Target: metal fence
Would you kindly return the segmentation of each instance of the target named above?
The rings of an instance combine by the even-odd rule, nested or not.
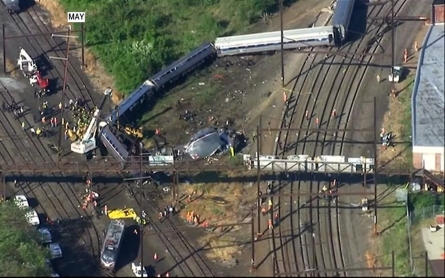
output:
[[[410,212],[410,216],[409,220],[410,226],[418,224],[425,220],[437,216],[435,215],[444,214],[445,208],[443,205],[435,205],[433,206],[421,208],[420,209],[416,208],[415,211]]]
[[[432,275],[428,265],[426,261],[427,259],[422,234],[422,228],[425,228],[425,226],[434,223],[434,219],[436,215],[444,214],[445,208],[443,205],[435,205],[428,207],[420,208],[416,208],[415,211],[409,212],[408,205],[406,209],[407,213],[407,231],[408,235],[409,255],[409,260],[411,272],[414,277],[424,277],[427,272],[428,276],[432,277]],[[431,219],[431,223],[426,220]]]

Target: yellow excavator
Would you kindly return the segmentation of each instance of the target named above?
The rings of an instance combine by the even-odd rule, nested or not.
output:
[[[133,208],[125,208],[123,209],[118,209],[110,210],[108,213],[108,217],[111,219],[133,219],[138,216]]]
[[[141,139],[143,138],[143,132],[142,127],[138,128],[126,127],[119,125],[118,128],[120,131],[124,132],[128,135],[134,138]]]
[[[75,141],[79,138],[78,137],[76,133],[74,133],[72,129],[68,129],[68,135],[70,140],[74,142]]]

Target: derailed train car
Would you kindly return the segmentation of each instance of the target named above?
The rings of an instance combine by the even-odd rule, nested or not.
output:
[[[213,44],[209,43],[204,43],[186,55],[160,71],[149,79],[156,87],[159,91],[167,85],[175,81],[179,78],[184,76],[192,71],[205,62],[205,61],[214,57],[216,53]]]
[[[180,78],[185,76],[198,67],[207,61],[212,59],[217,56],[227,56],[239,54],[251,54],[279,50],[281,47],[281,32],[268,32],[266,33],[254,34],[219,38],[215,41],[215,45],[209,42],[201,45],[186,55],[160,71],[147,80],[127,98],[108,116],[106,125],[114,125],[119,118],[124,117],[128,111],[132,111],[146,102],[157,92],[165,90],[171,84]],[[328,26],[300,29],[290,30],[284,31],[284,38],[283,49],[290,49],[312,47],[340,46],[345,42],[355,1],[356,0],[338,0],[334,13],[332,26]],[[120,161],[124,163],[131,152],[127,148],[123,143],[119,141],[110,128],[106,127],[101,130],[101,140],[110,152]],[[195,143],[203,141],[197,140],[194,144],[188,145],[194,156],[202,156],[201,152],[208,152],[207,147],[211,145],[213,150],[213,145],[217,146],[219,142],[216,135],[208,137],[216,139],[211,141],[212,144],[203,144],[206,148],[196,147],[202,145]]]
[[[345,42],[347,38],[347,34],[353,9],[356,0],[338,0],[335,7],[334,14],[332,20],[332,25],[335,39],[337,46]]]
[[[113,125],[117,122],[118,118],[125,117],[126,113],[135,109],[137,109],[145,103],[158,92],[163,90],[170,84],[182,77],[183,77],[207,61],[216,57],[216,51],[212,43],[204,43],[197,48],[193,50],[185,56],[179,59],[156,74],[147,80],[136,90],[129,96],[115,109],[111,113],[107,118],[108,125]],[[125,162],[130,153],[126,146],[119,141],[116,136],[109,127],[106,127],[101,130],[101,141],[110,153],[117,159],[123,163]]]
[[[6,9],[8,13],[12,14],[16,13],[17,14],[21,12],[21,0],[2,0],[4,5],[5,5]]]
[[[219,57],[242,54],[251,54],[264,52],[277,51],[281,49],[281,31],[271,32],[217,38],[215,42],[215,48],[217,49]],[[326,27],[318,27],[301,29],[287,30],[283,32],[283,49],[291,49],[324,46],[334,45],[334,36],[332,27],[328,26]]]

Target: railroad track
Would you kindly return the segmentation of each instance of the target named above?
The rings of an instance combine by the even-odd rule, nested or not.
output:
[[[182,257],[178,247],[172,244],[166,235],[162,235],[162,230],[161,226],[152,221],[154,229],[158,232],[159,237],[171,254],[176,254],[181,260],[177,260],[175,256],[171,256],[176,260],[176,264],[184,275],[195,276],[213,277],[215,276],[210,268],[189,242],[182,234],[171,220],[168,219],[169,226],[173,229],[180,240],[184,249],[188,251],[190,255],[186,257]],[[69,63],[68,71],[69,79],[69,83],[74,83],[75,87],[68,87],[66,91],[68,97],[76,98],[80,96],[84,99],[93,101],[93,106],[100,101],[94,101],[94,97],[83,80],[80,74],[73,65]],[[52,31],[41,19],[35,7],[31,7],[26,13],[34,24],[39,33]],[[10,16],[23,34],[37,33],[31,29],[24,18],[20,15]],[[61,48],[62,42],[58,42],[43,35],[46,42],[50,47],[52,52],[61,57],[65,57],[65,51]],[[40,42],[35,37],[31,38],[25,38],[36,53],[47,53],[39,43]],[[48,71],[53,80],[59,76],[63,78],[63,72],[57,69],[49,59],[47,59],[49,64],[54,68],[57,75],[52,71]],[[186,261],[188,257],[192,257],[194,262],[197,266],[198,272]],[[113,276],[113,274],[107,273],[103,275]],[[147,202],[154,208],[154,204]],[[61,38],[57,41],[63,41]],[[41,47],[35,47],[36,44]],[[72,80],[75,82],[70,82]]]
[[[282,260],[280,272],[298,272],[310,269],[345,268],[345,262],[343,254],[340,230],[339,218],[332,219],[332,210],[330,202],[327,203],[327,209],[324,213],[320,208],[321,202],[320,198],[316,198],[316,210],[312,208],[314,199],[307,201],[297,198],[297,218],[300,219],[298,235],[294,235],[293,229],[290,228],[291,238],[300,237],[300,252],[301,256],[297,256],[296,251],[295,241],[291,241],[294,260],[290,260],[289,249],[284,252],[285,248],[281,247],[281,258],[288,258]],[[297,103],[303,94],[299,92],[297,96],[291,96],[287,110],[288,114],[283,120],[283,128],[295,126],[294,115],[301,114],[300,128],[314,126],[312,120],[306,121],[304,113],[310,109],[310,118],[318,117],[321,125],[329,126],[334,124],[339,128],[344,128],[351,117],[354,102],[367,69],[371,62],[372,56],[364,56],[357,58],[364,67],[359,68],[353,75],[351,80],[347,80],[348,72],[355,56],[347,60],[345,59],[338,61],[341,65],[335,74],[335,81],[339,81],[340,85],[334,93],[336,82],[330,83],[329,96],[326,104],[322,110],[321,117],[312,115],[321,96],[327,78],[336,58],[324,57],[331,60],[327,66],[320,66],[309,92],[318,92],[314,95],[307,96],[305,108],[297,113]],[[279,135],[277,142],[282,142],[283,150],[277,151],[276,155],[283,155],[290,150],[295,149],[295,154],[304,154],[308,137],[313,135],[307,132],[293,135],[288,131]],[[328,134],[324,132],[323,136],[319,136],[321,132],[317,132],[314,149],[313,156],[322,154],[327,146],[325,142],[330,136],[334,140],[341,138],[338,149],[341,154],[346,134]],[[343,51],[368,52],[376,52],[378,45],[374,44],[375,40],[364,35],[361,40],[356,44],[347,45]],[[293,88],[293,94],[300,80],[302,89],[306,87],[309,74],[307,74],[312,66],[316,61],[318,55],[308,55]],[[355,78],[359,80],[352,96],[345,94],[346,99],[343,103],[342,109],[338,112],[336,119],[332,119],[331,113],[337,103],[343,88],[347,87]],[[310,212],[308,221],[302,221],[301,208],[309,204],[309,211],[316,211],[316,216]],[[290,227],[296,227],[292,218],[294,200],[290,197],[289,201]],[[367,13],[376,16],[384,10],[385,6],[375,6]],[[374,33],[373,37],[383,30],[383,26],[367,28],[366,34]],[[325,222],[323,231],[316,231],[310,226]],[[319,180],[315,189],[311,182],[309,190],[321,190],[322,184]],[[328,240],[327,244],[322,244],[322,232]],[[397,14],[405,2],[404,0],[396,10]],[[302,183],[298,182],[297,191],[301,191]],[[302,150],[297,147],[298,142],[303,142]],[[287,146],[290,141],[296,142],[293,146]],[[347,276],[347,272],[343,272],[336,275]],[[338,206],[335,206],[335,215],[338,215]],[[294,191],[294,186],[290,185],[290,192]],[[309,64],[310,68],[305,71],[304,67]],[[335,145],[330,152],[335,153]],[[278,200],[278,204],[283,204],[283,200]],[[346,70],[342,71],[342,66],[346,66]],[[312,250],[306,247],[312,244]],[[316,83],[321,80],[317,89]],[[321,149],[317,143],[321,141]],[[346,101],[352,97],[351,102]],[[285,206],[280,205],[280,210]],[[347,121],[341,122],[341,118]],[[290,140],[293,136],[296,140]],[[330,254],[329,259],[325,255]],[[367,45],[370,40],[372,44]],[[368,42],[364,46],[363,42]],[[342,72],[343,76],[339,77]]]
[[[105,274],[97,268],[100,249],[100,237],[97,228],[90,218],[85,212],[77,208],[80,204],[78,195],[70,184],[49,184],[45,185],[41,183],[37,187],[30,184],[22,184],[21,189],[27,196],[31,195],[40,200],[48,200],[52,207],[43,209],[45,214],[53,217],[69,219],[73,222],[70,228],[79,229],[71,234],[78,234],[82,242],[81,245],[86,245],[89,252],[93,259],[86,259],[90,256],[77,252],[70,252],[78,257],[74,259],[80,263],[74,268],[80,271],[85,271],[84,274],[89,275],[94,271],[99,274]],[[26,132],[30,140],[26,140],[26,145],[22,140],[14,142],[12,148],[19,150],[25,148],[27,153],[21,152],[20,156],[3,155],[4,161],[19,161],[20,158],[38,164],[39,158],[48,163],[54,155],[51,152],[42,141],[36,138],[31,138],[30,132]],[[32,34],[51,31],[39,17],[34,6],[25,13],[18,15],[11,15],[10,17],[22,34]],[[68,98],[76,99],[80,97],[86,101],[89,107],[95,104],[93,94],[89,91],[87,86],[76,69],[70,63],[68,70],[68,77],[73,80],[67,84],[73,84],[76,86],[68,86],[66,92]],[[46,36],[42,36],[45,42],[42,47],[42,40],[39,40],[35,37],[26,37],[24,38],[35,52],[44,55],[49,51],[53,51],[57,55],[64,58],[65,54],[61,47],[61,43],[51,39]],[[59,77],[63,78],[63,72],[53,65],[48,57],[46,57],[46,62],[49,67],[48,72],[53,81]],[[8,119],[8,115],[2,112],[9,126],[3,125],[6,132],[11,135],[13,130],[17,133],[25,133],[25,131],[20,131],[20,125],[14,129],[10,129],[14,125],[13,121]],[[1,84],[8,94],[2,96],[5,102],[11,104],[13,97],[8,91],[5,85]],[[27,126],[34,126],[35,122],[24,117]],[[49,97],[45,99],[49,102],[54,98]],[[64,252],[65,257],[69,257],[69,252]],[[85,266],[88,269],[83,270],[81,266]],[[29,14],[29,20],[25,15]],[[58,103],[50,103],[56,106]],[[4,154],[10,154],[7,150]],[[68,244],[76,244],[74,241]],[[48,49],[43,48],[47,45]],[[19,171],[15,174],[20,175]],[[61,221],[62,224],[67,221]],[[65,246],[66,250],[70,250]]]
[[[27,40],[36,53],[41,53],[46,56],[48,65],[53,69],[48,71],[51,77],[54,79],[58,77],[63,81],[64,72],[57,67],[54,64],[49,58],[47,54],[50,53],[54,53],[58,57],[64,58],[67,50],[61,47],[66,45],[66,40],[59,37],[55,37],[51,39],[47,36],[30,37],[26,37]],[[89,84],[82,76],[83,73],[73,65],[72,61],[68,61],[68,70],[67,68],[68,83],[75,86],[68,86],[66,92],[66,96],[75,99],[79,97],[85,100],[90,108],[95,107],[100,101],[101,96],[89,89]],[[11,15],[11,18],[23,34],[42,33],[46,33],[55,32],[42,19],[35,5],[34,5],[23,13],[16,15]],[[30,25],[28,21],[28,18],[34,24]],[[41,41],[45,42],[43,46]],[[57,75],[52,72],[56,71]],[[59,87],[63,87],[61,83]],[[23,16],[28,14],[28,17]],[[39,47],[34,46],[39,44]],[[43,38],[39,40],[39,37]]]
[[[45,208],[41,206],[39,208],[46,216],[50,217],[54,220],[59,219],[61,231],[56,232],[62,232],[61,239],[65,258],[72,256],[73,261],[67,262],[74,264],[74,259],[79,263],[76,267],[78,271],[85,271],[80,273],[86,275],[97,272],[97,262],[99,257],[100,243],[100,239],[98,230],[89,215],[79,208],[80,204],[78,194],[70,183],[46,184],[43,182],[36,185],[26,182],[20,182],[20,169],[17,170],[16,174],[19,187],[16,193],[23,192],[26,196],[40,200],[48,201],[50,205]],[[0,127],[7,135],[12,136],[23,133],[27,134],[27,139],[2,141],[1,143],[2,149],[1,155],[2,163],[9,164],[14,164],[23,160],[37,164],[43,161],[51,160],[51,153],[47,149],[42,141],[35,137],[32,137],[30,133],[22,130],[19,120],[15,119],[11,119],[11,115],[2,110],[1,114],[2,118]],[[10,104],[14,101],[20,104],[7,90],[4,84],[0,81],[1,98],[6,104]],[[87,246],[85,251],[91,254],[89,256],[69,246],[80,245]],[[22,116],[21,120],[29,123],[29,116]],[[61,175],[52,175],[55,177],[64,177]],[[80,238],[69,238],[75,235]]]
[[[174,260],[175,265],[164,271],[164,273],[168,273],[174,270],[176,275],[187,277],[216,277],[211,268],[199,253],[200,250],[196,250],[187,238],[182,233],[177,226],[171,219],[167,218],[163,220],[163,223],[167,224],[168,228],[165,230],[165,226],[147,215],[151,227],[166,249],[166,253]],[[142,196],[144,200],[144,204],[148,206],[148,211],[153,211],[157,212],[161,210],[154,201],[149,198],[144,192]],[[140,207],[144,207],[139,201],[139,196],[130,187],[128,189]],[[180,240],[180,246],[178,246],[172,242],[168,235],[172,234]],[[188,254],[184,256],[180,249],[185,250]],[[192,262],[188,262],[188,259],[192,259]],[[192,267],[193,263],[196,267]],[[179,274],[177,269],[179,269]]]
[[[25,37],[22,39],[27,41],[30,47],[39,57],[38,61],[43,64],[43,71],[49,75],[51,92],[49,96],[42,97],[37,103],[38,108],[41,104],[42,100],[48,101],[50,107],[57,107],[64,97],[60,96],[59,98],[53,97],[63,86],[64,70],[54,65],[47,54],[51,52],[60,57],[65,57],[66,52],[62,49],[62,45],[66,45],[66,42],[60,38],[49,39],[48,36],[33,37]],[[67,84],[66,97],[64,105],[67,104],[69,99],[75,100],[80,97],[86,102],[86,106],[90,109],[94,107],[100,101],[96,98],[100,96],[91,92],[79,73],[72,64],[68,60],[69,64],[67,74],[68,80]],[[41,33],[48,33],[54,30],[49,29],[44,23],[33,6],[24,13],[9,15],[22,35]],[[64,117],[68,122],[72,120],[70,113],[65,112]],[[34,110],[36,105],[28,100],[27,103]],[[57,81],[57,86],[53,86],[55,81]],[[56,115],[61,111],[55,111]],[[66,145],[64,141],[61,145]],[[59,129],[54,132],[58,133]],[[38,65],[40,69],[42,65]]]

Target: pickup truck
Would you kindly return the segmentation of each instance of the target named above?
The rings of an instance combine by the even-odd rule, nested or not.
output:
[[[145,269],[140,263],[138,264],[132,263],[131,267],[133,272],[136,277],[148,277],[148,275]]]
[[[393,83],[397,83],[401,81],[403,70],[403,68],[399,66],[394,66],[393,69],[393,74],[391,73],[388,77],[388,81]],[[394,77],[393,75],[394,73]]]

